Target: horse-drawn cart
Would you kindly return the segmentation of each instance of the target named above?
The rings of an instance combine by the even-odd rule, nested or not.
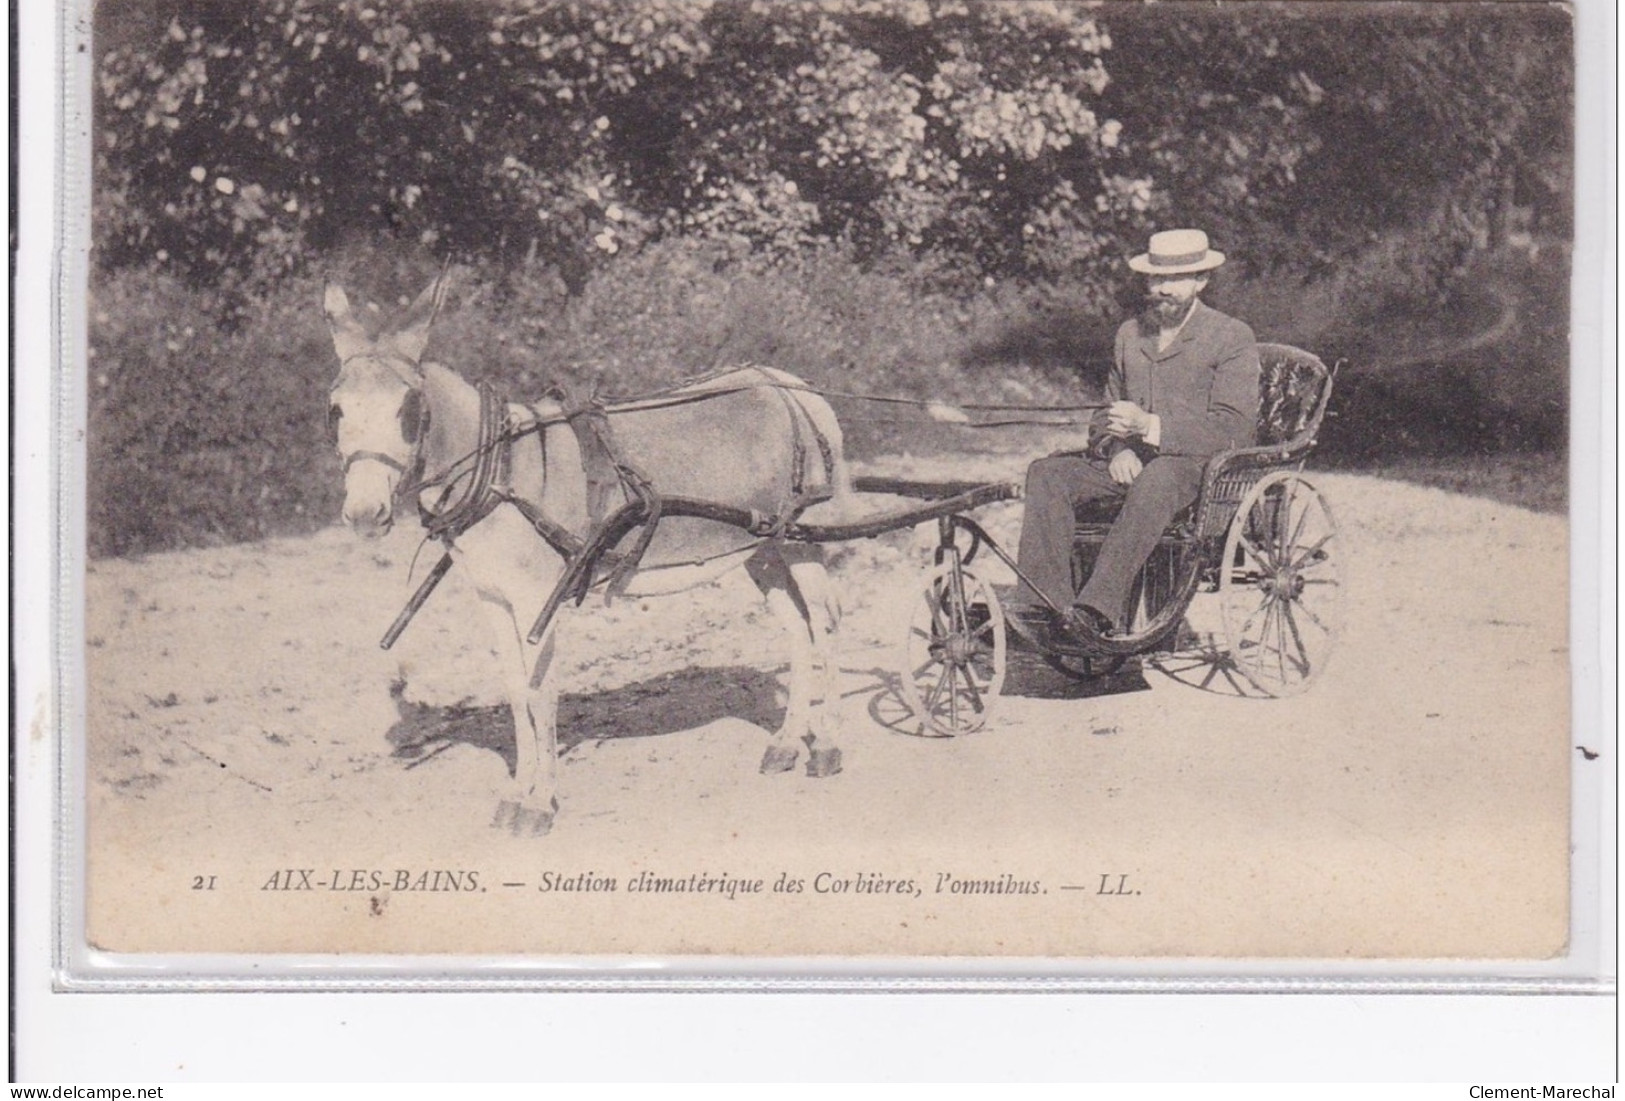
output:
[[[455,561],[463,561],[505,651],[517,751],[512,796],[500,801],[494,821],[521,833],[546,833],[555,813],[557,688],[549,677],[557,637],[550,629],[559,608],[600,588],[609,596],[679,592],[743,567],[791,634],[791,685],[784,724],[769,740],[760,768],[765,774],[790,770],[805,745],[809,776],[831,776],[842,768],[827,704],[838,697],[835,645],[840,611],[821,556],[806,545],[873,537],[935,521],[939,537],[930,572],[909,621],[900,664],[903,691],[928,732],[952,736],[982,727],[1003,685],[1008,644],[998,592],[972,566],[984,549],[1024,581],[1018,564],[968,513],[1022,495],[1016,484],[934,483],[875,478],[850,479],[854,491],[916,499],[911,507],[838,523],[809,523],[815,505],[843,496],[847,478],[832,394],[770,367],[733,367],[633,400],[513,402],[421,357],[446,288],[442,278],[420,295],[400,320],[375,335],[353,315],[343,289],[329,285],[324,302],[341,368],[329,394],[329,417],[346,480],[344,518],[363,535],[388,531],[398,499],[415,499],[424,533],[446,550],[381,640],[390,648]],[[1158,646],[1178,627],[1198,590],[1218,593],[1231,663],[1251,682],[1271,696],[1300,691],[1319,672],[1338,633],[1340,602],[1336,532],[1329,505],[1300,471],[1326,411],[1333,375],[1316,357],[1283,345],[1261,345],[1261,410],[1255,445],[1220,453],[1208,461],[1196,503],[1163,534],[1134,585],[1135,618],[1126,635],[1027,638],[1053,666],[1090,677]],[[1086,577],[1112,518],[1080,515],[1073,542],[1075,579]]]
[[[904,696],[928,733],[946,736],[968,733],[984,726],[1004,683],[1009,645],[1007,627],[1055,668],[1080,679],[1113,673],[1131,656],[1154,652],[1177,630],[1197,593],[1217,593],[1227,651],[1221,656],[1266,696],[1287,696],[1302,691],[1320,673],[1338,636],[1342,607],[1336,530],[1330,505],[1301,471],[1324,417],[1335,375],[1316,356],[1286,345],[1262,344],[1260,421],[1254,446],[1217,453],[1207,462],[1197,501],[1164,533],[1134,585],[1134,617],[1126,633],[1110,637],[1055,638],[1005,615],[992,583],[970,567],[984,550],[1022,578],[1017,561],[968,513],[996,502],[1020,499],[1021,487],[1013,483],[936,482],[865,476],[852,480],[857,493],[913,498],[921,504],[842,523],[815,524],[680,496],[641,497],[634,493],[584,541],[529,517],[570,562],[529,633],[535,643],[565,601],[583,599],[620,543],[658,518],[688,517],[709,520],[793,542],[827,543],[869,538],[935,521],[939,535],[931,566],[908,620],[897,664]],[[1074,579],[1081,585],[1110,526],[1110,514],[1080,514],[1073,545]],[[439,578],[435,573],[384,638],[389,647]]]
[[[1215,655],[1269,697],[1300,693],[1323,670],[1341,626],[1340,550],[1331,506],[1301,471],[1325,414],[1335,374],[1316,357],[1288,345],[1261,345],[1261,409],[1255,446],[1220,453],[1207,462],[1197,502],[1166,531],[1134,584],[1134,619],[1122,636],[1067,639],[1037,634],[1017,618],[1008,625],[1052,666],[1076,677],[1113,673],[1130,656],[1156,651],[1177,631],[1197,593],[1217,594],[1226,652]],[[908,622],[899,664],[903,693],[928,732],[945,735],[965,734],[984,725],[1005,681],[1009,641],[999,595],[986,576],[970,568],[984,549],[1020,578],[1018,564],[966,510],[979,504],[1019,496],[1015,485],[970,486],[859,479],[857,489],[935,499],[933,507],[902,514],[896,519],[937,519],[939,536],[934,559]],[[1107,514],[1080,515],[1074,536],[1074,579],[1081,585],[1111,524]]]

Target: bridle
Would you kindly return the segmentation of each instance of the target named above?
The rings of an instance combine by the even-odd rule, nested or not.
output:
[[[417,496],[419,515],[431,539],[453,539],[477,523],[506,498],[509,435],[506,423],[506,404],[488,384],[480,383],[479,441],[474,450],[451,463],[444,471],[430,476],[425,469],[424,443],[431,424],[431,408],[422,393],[422,375],[417,363],[402,355],[369,351],[354,354],[341,360],[341,373],[352,361],[370,360],[388,367],[408,388],[406,400],[416,402],[414,430],[407,436],[411,449],[404,461],[386,452],[362,448],[339,454],[346,474],[355,463],[365,460],[382,464],[401,475],[393,496],[397,500]],[[424,494],[438,486],[441,492],[431,501]]]
[[[405,461],[385,452],[362,448],[347,453],[340,451],[339,455],[346,475],[354,464],[364,460],[378,463],[400,474],[397,495],[404,493],[422,477],[424,461],[422,447],[430,426],[430,409],[421,392],[422,378],[417,364],[402,355],[370,351],[352,354],[341,361],[340,378],[351,363],[361,360],[369,360],[385,366],[408,387],[408,400],[416,401],[417,413],[411,436],[404,435],[411,448]],[[329,395],[338,388],[336,381]]]

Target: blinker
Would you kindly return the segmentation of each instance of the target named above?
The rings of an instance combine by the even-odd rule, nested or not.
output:
[[[423,428],[423,407],[421,393],[414,389],[406,393],[399,410],[399,416],[403,438],[407,444],[416,444]]]

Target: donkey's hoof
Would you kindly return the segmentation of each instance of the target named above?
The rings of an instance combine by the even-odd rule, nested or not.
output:
[[[799,754],[798,750],[792,746],[770,745],[765,752],[760,765],[760,773],[766,775],[784,772],[794,768]]]
[[[492,828],[509,831],[514,837],[531,837],[544,836],[550,831],[558,809],[557,800],[552,800],[548,809],[534,808],[515,800],[501,800],[491,822]]]
[[[557,811],[556,801],[549,809],[533,808],[519,805],[512,825],[512,834],[517,837],[538,837],[547,835],[551,831]]]
[[[832,776],[842,772],[841,750],[837,747],[828,748],[811,748],[805,772],[809,777],[818,778]]]

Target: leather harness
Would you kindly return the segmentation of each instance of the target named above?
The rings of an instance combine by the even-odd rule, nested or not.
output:
[[[609,563],[605,603],[624,593],[652,541],[667,504],[650,479],[622,452],[610,424],[610,409],[594,391],[575,399],[556,389],[551,395],[564,406],[559,413],[545,413],[529,405],[530,421],[511,425],[506,402],[488,384],[480,383],[480,434],[475,450],[435,477],[423,479],[421,445],[415,446],[411,475],[403,479],[401,492],[418,492],[420,517],[429,537],[443,543],[447,552],[412,597],[380,643],[388,650],[450,568],[455,540],[504,504],[511,504],[566,563],[566,569],[529,634],[530,642],[538,642],[558,609],[567,599],[580,606],[600,576],[600,566]],[[832,496],[836,464],[832,444],[806,410],[764,371],[762,384],[682,393],[660,403],[674,405],[767,386],[783,400],[792,425],[792,475],[789,495],[777,513],[765,514],[683,500],[682,514],[708,516],[735,523],[760,539],[780,538],[806,508]],[[584,538],[548,517],[540,504],[515,494],[510,484],[512,444],[534,431],[545,456],[547,427],[567,423],[576,437],[586,484],[589,526]],[[823,481],[809,492],[807,484],[807,452],[803,432],[811,434],[822,459]],[[370,451],[346,456],[346,466],[362,457],[383,461],[405,471],[400,461]],[[638,536],[626,551],[617,548],[634,529]],[[428,429],[428,408],[424,404],[419,442]],[[428,502],[423,496],[436,485],[442,486],[439,496]]]

